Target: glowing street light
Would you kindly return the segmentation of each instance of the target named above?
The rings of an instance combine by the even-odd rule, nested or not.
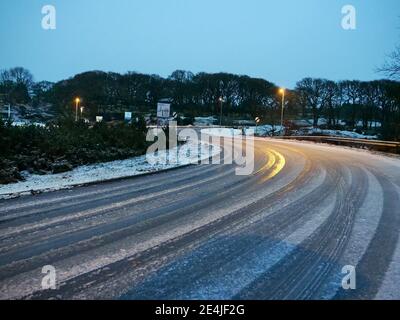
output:
[[[84,109],[84,107],[82,106],[80,108],[81,118],[81,120],[83,115]]]
[[[283,130],[283,126],[284,114],[285,96],[285,88],[280,88],[279,92],[282,96],[282,102],[281,119],[281,130]]]
[[[261,121],[262,120],[258,117],[255,118],[256,127],[255,136],[257,133],[258,125]]]
[[[77,123],[78,119],[78,109],[80,101],[81,101],[79,97],[78,96],[75,100],[76,108],[75,120]]]

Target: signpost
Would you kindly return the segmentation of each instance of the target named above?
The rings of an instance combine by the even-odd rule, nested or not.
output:
[[[132,112],[125,112],[125,116],[124,117],[125,121],[131,121],[132,119]]]
[[[164,125],[168,124],[168,121],[170,117],[170,104],[166,103],[158,103],[157,106],[157,121],[158,125]]]

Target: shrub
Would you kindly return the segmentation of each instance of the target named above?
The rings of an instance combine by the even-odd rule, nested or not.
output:
[[[18,127],[0,121],[0,164],[4,170],[6,166],[16,167],[19,171],[27,170],[38,173],[43,173],[59,171],[62,162],[62,169],[84,164],[123,159],[134,156],[144,154],[148,145],[146,141],[146,127],[143,122],[128,124],[122,122],[112,125],[108,125],[104,123],[97,123],[92,127],[83,122],[74,122],[69,119],[65,119],[43,128],[34,125]]]

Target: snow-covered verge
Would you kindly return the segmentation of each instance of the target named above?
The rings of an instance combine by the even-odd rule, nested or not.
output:
[[[262,126],[254,126],[245,128],[245,133],[247,136],[249,132],[254,132],[254,135],[259,136],[270,136],[273,134],[277,135],[278,134],[285,128],[280,126],[264,125],[260,125]]]
[[[43,175],[34,175],[24,172],[22,174],[26,180],[11,184],[5,185],[0,185],[0,199],[4,199],[11,198],[26,194],[52,191],[70,188],[76,186],[97,182],[140,175],[184,166],[197,163],[221,152],[221,147],[203,142],[196,143],[189,142],[176,148],[151,155],[147,158],[145,155],[128,159],[90,165],[80,166],[69,172],[57,174]],[[151,159],[150,164],[147,159]]]
[[[23,104],[12,105],[9,111],[8,105],[0,105],[0,117],[2,116],[4,121],[8,121],[7,120],[10,116],[12,120],[12,125],[17,126],[32,125],[43,126],[46,122],[55,118],[55,108],[50,104],[40,104],[39,105]]]
[[[315,128],[309,127],[311,128],[305,128],[293,133],[295,133],[295,135],[321,135],[332,136],[348,138],[359,139],[364,139],[375,140],[379,138],[377,136],[367,135],[360,134],[356,132],[341,130],[326,130]]]
[[[273,132],[278,133],[280,132],[281,128],[280,126],[263,125],[264,126],[252,127],[247,127],[242,130],[241,129],[227,128],[209,128],[201,130],[201,132],[205,134],[217,136],[228,137],[243,135],[243,133],[246,135],[251,135],[268,136],[272,134]]]
[[[314,120],[312,119],[302,119],[298,120],[294,120],[292,121],[295,125],[307,127],[313,126]],[[369,121],[367,124],[368,127],[373,128],[378,128],[382,127],[382,126],[381,122],[377,121]],[[318,121],[317,125],[320,126],[326,125],[329,123],[328,119],[323,118],[319,118]],[[339,120],[335,123],[342,126],[346,126],[349,124],[345,121],[343,120]],[[361,121],[357,121],[355,125],[356,127],[361,128],[363,127],[364,123]]]
[[[254,134],[256,136],[260,136],[264,137],[271,136],[274,132],[276,136],[282,130],[281,126],[262,125],[264,126],[252,127],[247,127],[242,130],[241,129],[227,128],[207,128],[200,131],[205,134],[218,136],[229,137],[241,135],[244,133],[246,135]],[[340,137],[356,139],[363,139],[376,140],[379,138],[377,136],[365,135],[350,131],[334,130],[325,130],[314,128],[306,128],[292,133],[293,136],[323,135],[326,136]]]
[[[226,137],[230,137],[235,136],[242,135],[243,131],[239,129],[227,128],[215,127],[217,128],[202,129],[201,132],[203,134],[217,136]]]
[[[33,125],[39,127],[43,127],[47,126],[43,123],[39,122],[32,122],[25,120],[21,121],[14,121],[12,122],[12,126],[17,126],[17,127]]]
[[[211,116],[209,117],[195,117],[194,125],[199,126],[210,126],[214,125],[218,121],[215,117]]]

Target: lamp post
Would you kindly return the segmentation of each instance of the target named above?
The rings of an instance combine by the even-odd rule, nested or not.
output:
[[[82,120],[83,118],[84,107],[82,105],[80,108],[80,116]]]
[[[257,134],[258,124],[260,123],[261,119],[258,117],[255,118],[256,126],[255,137]]]
[[[283,130],[283,126],[284,114],[285,96],[285,89],[283,88],[282,87],[279,91],[279,92],[282,96],[282,102],[281,119],[281,130]]]
[[[77,97],[75,100],[75,104],[77,105],[75,105],[76,109],[75,112],[76,110],[75,115],[75,120],[77,123],[78,119],[78,109],[80,101],[80,98]]]
[[[219,98],[220,106],[220,127],[222,127],[222,117],[223,113],[222,109],[224,100],[223,99],[222,97]]]

